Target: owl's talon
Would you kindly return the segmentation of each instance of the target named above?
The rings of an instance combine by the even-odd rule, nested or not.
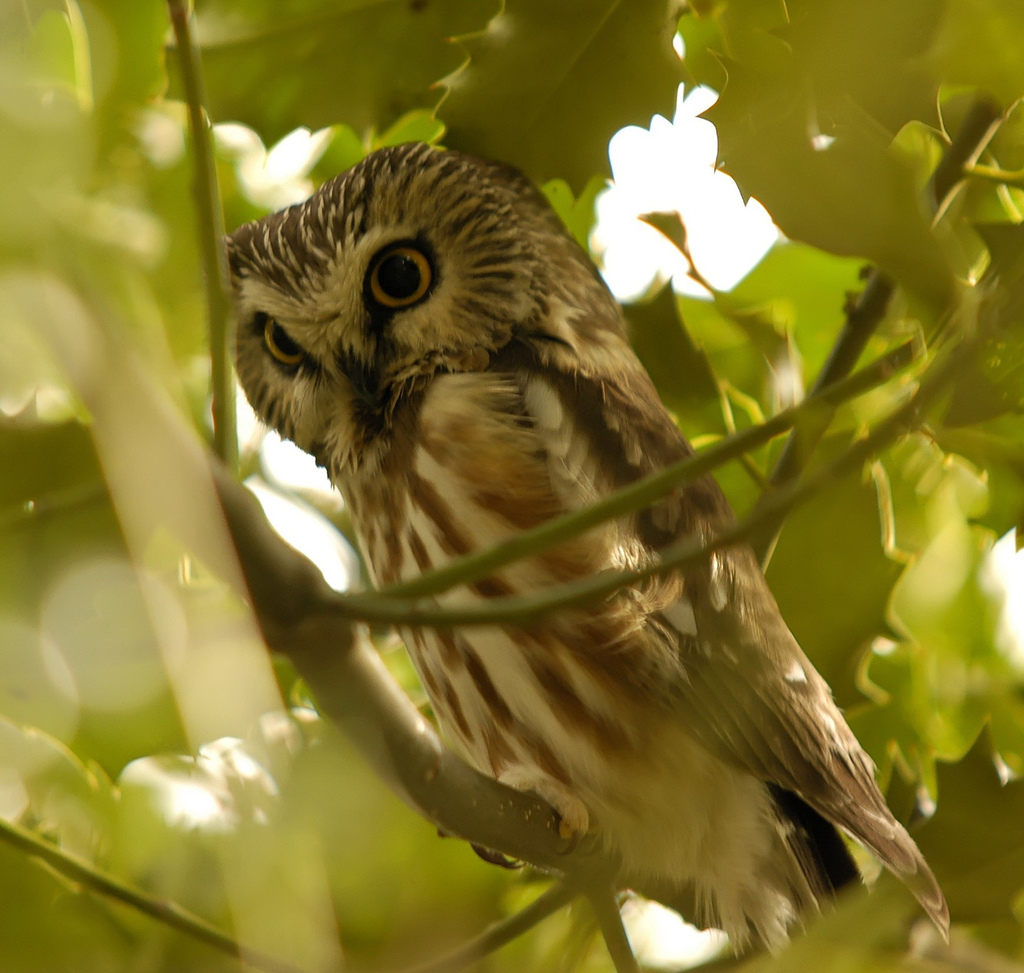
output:
[[[560,816],[558,824],[558,831],[560,838],[566,841],[574,841],[580,834],[579,830],[570,822]]]
[[[523,862],[478,844],[470,842],[470,845],[474,852],[485,862],[507,869],[518,869],[523,867]]]

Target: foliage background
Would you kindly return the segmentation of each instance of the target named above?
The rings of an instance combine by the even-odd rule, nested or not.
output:
[[[509,0],[503,5],[466,0],[205,0],[196,11],[213,121],[244,121],[269,144],[298,125],[331,129],[312,178],[325,179],[378,146],[420,137],[517,163],[545,187],[577,234],[586,237],[614,131],[671,111],[677,82],[709,84],[723,94],[713,111],[724,169],[765,204],[787,237],[738,287],[703,300],[662,292],[629,310],[636,345],[684,432],[703,443],[778,410],[783,366],[811,386],[843,326],[846,298],[869,263],[896,281],[896,294],[866,347],[870,358],[913,336],[938,347],[950,331],[980,329],[983,347],[921,429],[790,516],[767,573],[789,623],[835,691],[904,818],[935,807],[916,833],[950,900],[959,948],[980,964],[1024,962],[1024,655],[1000,626],[1002,594],[987,558],[995,539],[1024,524],[1024,115],[1017,100],[1024,94],[1024,10],[1016,0],[704,0],[674,11],[661,0]],[[172,463],[153,416],[171,411],[209,438],[209,360],[192,170],[165,6],[148,0],[22,0],[0,8],[0,818],[307,969],[392,969],[440,953],[537,896],[543,880],[484,866],[462,842],[446,841],[389,793],[336,732],[321,724],[288,663],[268,658],[250,618],[225,581],[230,561],[196,557],[195,537],[160,524],[165,511],[185,509],[200,534],[217,512]],[[65,877],[8,843],[0,842],[0,967],[6,970],[222,970],[239,964]],[[854,897],[785,954],[755,966],[872,969],[900,964],[898,927],[913,909],[888,885],[873,897]],[[488,960],[486,969],[610,969],[590,914],[579,906],[558,915]],[[929,202],[933,174],[965,120],[990,103],[1003,122],[940,211]],[[833,456],[907,394],[898,381],[840,410],[818,452]],[[719,473],[737,511],[752,509],[781,448],[779,441]],[[221,142],[216,165],[230,228],[268,208],[243,190],[236,156]],[[401,652],[382,630],[378,640],[394,673],[418,694]],[[344,511],[309,496],[343,532]],[[682,62],[670,47],[677,28],[686,43]],[[258,471],[259,453],[247,450],[242,471]]]

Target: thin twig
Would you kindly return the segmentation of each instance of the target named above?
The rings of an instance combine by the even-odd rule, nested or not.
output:
[[[812,388],[812,394],[821,392],[850,373],[870,339],[884,318],[895,287],[894,283],[875,267],[870,272],[861,295],[848,306],[846,322]],[[936,167],[929,184],[929,200],[936,214],[941,213],[963,175],[965,166],[975,161],[989,140],[1000,115],[998,105],[984,97],[978,99],[969,109],[959,130]],[[825,432],[825,426],[793,429],[770,479],[771,485],[777,487],[793,479],[806,464]],[[763,567],[767,566],[782,527],[782,518],[768,522],[750,541]]]
[[[187,0],[166,0],[176,40],[176,49],[185,91],[195,171],[194,189],[201,261],[204,273],[209,335],[215,452],[233,470],[237,469],[237,436],[235,426],[235,387],[231,368],[229,351],[231,310],[227,269],[223,247],[224,227],[208,118],[205,110],[206,98],[199,51],[193,42]]]
[[[846,322],[811,390],[811,397],[818,395],[845,378],[852,370],[871,337],[884,317],[894,289],[894,283],[876,268],[870,274],[862,293],[848,308]],[[794,430],[789,436],[768,482],[775,489],[797,476],[825,432],[828,424],[819,421]],[[751,542],[758,560],[765,566],[773,550],[782,526],[782,518],[767,520]],[[770,493],[762,496],[763,504]]]
[[[225,954],[244,960],[248,966],[271,973],[303,973],[302,968],[259,951],[246,948],[226,933],[172,901],[156,898],[134,888],[13,823],[0,819],[0,840],[43,861],[60,874],[94,892],[122,903]]]
[[[443,957],[415,967],[408,973],[455,973],[477,960],[496,951],[538,924],[569,903],[579,892],[563,882],[557,882],[523,910],[501,921],[494,924],[477,937]]]
[[[610,885],[593,891],[588,895],[609,953],[617,973],[640,973],[640,967],[633,952],[624,927],[614,887]]]
[[[826,485],[858,467],[920,422],[921,414],[952,376],[949,354],[940,369],[933,368],[913,398],[861,440],[817,471],[772,492],[751,516],[725,527],[705,544],[689,536],[665,548],[655,562],[641,569],[626,571],[605,571],[523,596],[504,596],[456,607],[440,607],[428,602],[368,595],[339,595],[327,592],[315,607],[307,605],[305,609],[347,619],[406,626],[439,628],[501,624],[531,626],[556,610],[585,605],[648,578],[685,570],[701,564],[715,551],[745,542],[768,521],[779,518]],[[963,351],[952,365],[962,366]]]
[[[882,357],[841,383],[836,383],[826,391],[808,396],[802,403],[779,413],[762,424],[725,438],[695,455],[623,488],[594,504],[518,533],[507,541],[483,551],[463,557],[441,568],[427,572],[413,580],[388,587],[366,597],[376,599],[411,598],[435,594],[483,577],[512,562],[538,553],[611,519],[633,513],[655,502],[672,490],[693,482],[714,469],[762,445],[781,433],[812,417],[822,416],[830,419],[837,405],[883,383],[914,360],[920,351],[919,345],[909,342]]]
[[[1024,169],[1018,170],[1007,170],[995,166],[981,165],[965,166],[964,174],[970,177],[1018,188],[1024,189]]]
[[[929,185],[932,205],[936,214],[941,215],[949,201],[953,190],[964,177],[966,169],[978,160],[991,138],[1002,115],[999,105],[989,97],[984,96],[976,98],[969,108],[957,132],[944,153],[931,178]]]

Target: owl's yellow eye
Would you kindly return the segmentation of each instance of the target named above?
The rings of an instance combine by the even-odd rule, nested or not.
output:
[[[266,348],[277,361],[286,366],[294,366],[299,364],[305,356],[305,352],[297,343],[292,340],[284,330],[273,318],[266,316],[263,331],[264,343]]]
[[[421,250],[411,245],[399,245],[384,250],[374,260],[369,277],[369,292],[374,301],[386,308],[405,308],[421,300],[429,290],[433,277],[431,263]]]

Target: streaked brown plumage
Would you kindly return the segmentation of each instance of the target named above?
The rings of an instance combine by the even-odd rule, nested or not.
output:
[[[600,497],[690,453],[626,340],[621,311],[592,265],[533,186],[514,169],[411,143],[377,152],[297,206],[242,227],[228,239],[239,316],[238,375],[254,407],[266,421],[318,458],[346,499],[375,584],[406,579]],[[943,896],[911,838],[887,810],[866,757],[821,680],[790,634],[750,550],[737,548],[715,554],[703,568],[639,585],[586,610],[567,611],[532,629],[413,630],[402,633],[446,735],[477,769],[548,799],[573,830],[596,829],[635,875],[651,877],[695,922],[726,928],[735,942],[780,943],[793,923],[858,874],[834,826],[852,835],[909,885],[943,932],[949,921]],[[708,478],[646,509],[440,597],[442,605],[529,591],[608,568],[643,566],[663,546],[683,536],[708,537],[731,516],[718,486]]]

